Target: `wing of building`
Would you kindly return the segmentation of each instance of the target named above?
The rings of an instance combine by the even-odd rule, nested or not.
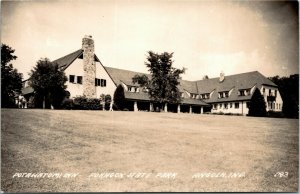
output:
[[[267,111],[281,111],[283,102],[277,86],[271,81],[257,71],[225,76],[222,72],[219,78],[206,79],[195,81],[180,80],[179,91],[181,92],[182,100],[180,104],[169,104],[164,107],[165,111],[174,112],[178,112],[201,113],[206,112],[221,113],[233,113],[245,115],[248,113],[248,104],[251,99],[255,89],[259,89],[265,100],[267,107]],[[158,105],[150,100],[148,93],[146,88],[142,88],[138,85],[133,83],[132,79],[136,74],[150,76],[149,74],[131,71],[104,66],[94,52],[94,42],[91,36],[85,36],[82,41],[82,48],[53,61],[63,70],[68,78],[66,85],[71,98],[84,95],[89,98],[100,98],[101,94],[109,94],[113,96],[115,90],[118,85],[122,85],[124,89],[127,102],[128,110],[136,110],[152,111],[156,109]],[[27,100],[34,91],[28,85],[28,80],[23,82],[24,86],[22,91],[23,95]]]

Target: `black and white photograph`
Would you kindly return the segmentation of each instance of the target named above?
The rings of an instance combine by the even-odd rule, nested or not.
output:
[[[299,192],[299,1],[247,0],[51,0],[44,1],[31,0],[1,0],[1,183],[1,193],[30,192]]]

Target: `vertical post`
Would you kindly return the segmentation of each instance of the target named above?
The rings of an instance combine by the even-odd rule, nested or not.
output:
[[[45,97],[44,95],[43,102],[43,109],[45,109]]]
[[[138,101],[134,101],[134,112],[137,112],[138,111],[137,102]]]
[[[153,105],[150,101],[150,110],[148,111],[153,112]]]
[[[110,110],[108,111],[113,111],[113,100],[111,100],[110,106]]]
[[[24,108],[27,108],[27,101],[26,99]]]
[[[203,107],[201,105],[200,110],[200,114],[203,114]]]
[[[164,110],[164,112],[168,112],[167,103],[165,103]]]
[[[181,112],[180,107],[181,109],[180,104],[178,104],[177,111],[177,113],[180,113]]]
[[[192,106],[190,105],[189,112],[191,115],[192,111]]]

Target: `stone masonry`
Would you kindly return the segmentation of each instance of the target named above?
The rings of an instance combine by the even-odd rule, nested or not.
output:
[[[87,97],[88,98],[95,98],[96,96],[96,88],[95,83],[96,69],[94,55],[94,41],[92,38],[92,36],[86,36],[82,39],[83,59],[83,66],[84,70],[83,81],[83,95]]]

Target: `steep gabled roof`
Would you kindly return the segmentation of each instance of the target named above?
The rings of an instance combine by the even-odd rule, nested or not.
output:
[[[150,75],[148,74],[137,72],[126,70],[115,68],[105,66],[104,68],[106,69],[108,73],[116,84],[117,85],[121,84],[121,82],[122,82],[127,85],[134,86],[139,86],[136,82],[135,85],[132,81],[132,78],[136,75],[144,75],[148,76],[149,79],[150,77]]]
[[[190,93],[195,93],[197,94],[198,92],[196,83],[194,82],[180,79],[179,81],[180,83],[178,87],[179,91],[182,92],[186,91]]]
[[[214,91],[211,98],[207,100],[204,101],[208,102],[218,102],[229,101],[246,100],[250,100],[252,95],[248,96],[238,96],[238,91],[242,89],[249,89],[255,86],[260,89],[262,85],[267,85],[275,87],[277,87],[278,86],[257,71],[252,71],[254,72],[250,72],[238,74],[234,75],[226,76],[223,82],[219,82],[219,78],[215,78],[203,80],[196,81],[197,85],[198,91],[200,94],[207,93]],[[231,91],[229,90],[233,89],[230,96],[228,98],[224,98],[218,99],[218,92],[227,91]]]
[[[62,69],[63,70],[64,70],[76,59],[82,55],[83,51],[84,50],[80,49],[67,55],[53,61],[51,62],[58,64],[58,67]]]
[[[127,85],[134,86],[139,86],[137,83],[133,84],[132,79],[135,75],[146,75],[150,80],[151,76],[149,74],[138,72],[127,70],[126,70],[115,68],[105,66],[105,68],[107,71],[111,76],[114,82],[118,85],[122,82]],[[185,90],[191,93],[197,93],[197,90],[196,83],[191,81],[183,80],[179,80],[180,84],[178,87],[181,93],[182,92]]]

